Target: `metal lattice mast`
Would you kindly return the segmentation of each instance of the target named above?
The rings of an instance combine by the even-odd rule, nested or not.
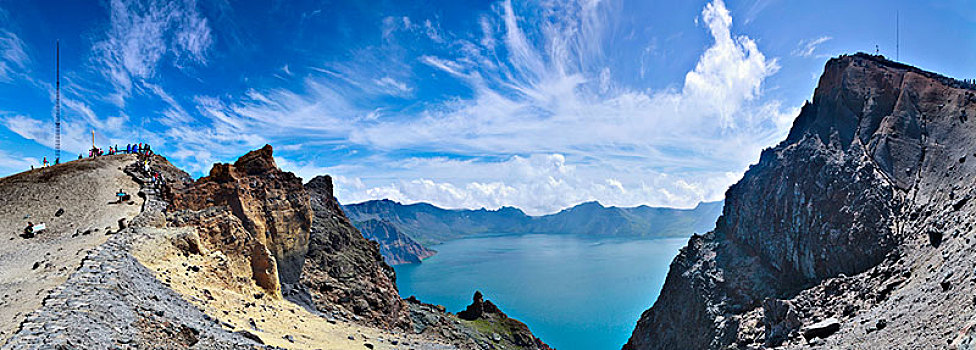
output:
[[[61,146],[61,116],[60,93],[60,50],[59,39],[56,43],[56,120],[55,125],[56,129],[55,136],[55,158],[56,162],[60,160]]]

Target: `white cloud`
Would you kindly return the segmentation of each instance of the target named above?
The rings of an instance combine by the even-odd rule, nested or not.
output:
[[[644,204],[690,207],[703,200],[718,200],[763,148],[784,137],[797,108],[782,106],[778,101],[763,99],[764,81],[779,70],[777,59],[766,57],[752,38],[734,33],[732,17],[721,0],[706,4],[697,20],[712,40],[690,72],[670,89],[650,90],[614,78],[623,71],[604,59],[614,22],[603,1],[543,2],[538,12],[524,18],[510,0],[494,4],[491,13],[478,15],[477,32],[457,34],[441,30],[437,22],[392,15],[381,22],[381,44],[349,50],[350,61],[328,61],[309,68],[313,73],[305,76],[286,65],[272,74],[286,74],[289,87],[256,87],[239,94],[177,98],[168,93],[156,73],[161,64],[206,64],[213,33],[193,1],[133,3],[111,1],[111,24],[105,37],[95,45],[95,64],[103,65],[120,107],[133,91],[163,101],[157,120],[164,128],[155,134],[129,125],[130,134],[165,143],[170,157],[194,173],[204,173],[214,161],[223,161],[269,142],[278,146],[279,157],[343,145],[366,151],[335,166],[323,166],[308,153],[300,162],[277,157],[278,165],[306,179],[325,173],[335,176],[337,196],[345,203],[385,197],[405,202],[425,201],[451,208],[516,206],[534,214],[548,213],[592,199],[608,205],[630,206]],[[413,76],[413,69],[432,70],[440,78],[468,90],[396,108],[370,102],[392,97],[407,99],[423,94],[423,78]],[[84,102],[65,100],[76,118],[69,121],[71,138],[83,140],[88,124],[108,131],[130,121],[125,113],[102,119]],[[50,137],[46,123],[24,116],[10,116],[0,119],[11,130],[48,146]],[[412,51],[398,43],[406,35],[429,41],[437,50]],[[423,155],[402,159],[403,154],[448,154],[444,157]]]
[[[353,129],[350,141],[383,150],[411,149],[498,156],[552,152],[575,162],[599,160],[599,167],[577,169],[579,178],[517,176],[488,171],[492,167],[507,167],[509,163],[475,162],[458,165],[464,172],[437,180],[424,175],[446,170],[436,166],[401,177],[402,181],[347,196],[351,199],[377,198],[383,195],[406,201],[430,200],[451,207],[514,205],[538,212],[550,212],[579,201],[596,199],[608,204],[694,205],[698,200],[720,200],[726,187],[737,179],[759,151],[784,137],[797,108],[783,108],[778,101],[760,101],[764,80],[779,70],[778,60],[765,57],[752,38],[732,34],[732,17],[721,0],[706,4],[700,18],[713,40],[679,89],[653,91],[637,90],[614,83],[610,69],[578,62],[579,57],[596,56],[599,34],[593,32],[602,25],[596,7],[580,5],[575,18],[556,18],[556,23],[542,23],[544,36],[540,47],[528,40],[509,1],[499,5],[506,53],[496,72],[478,63],[496,41],[481,39],[476,49],[454,58],[422,56],[421,61],[468,85],[475,94],[472,99],[457,99],[427,110],[417,118],[394,118]],[[491,19],[482,19],[482,33],[493,36]],[[492,196],[482,196],[486,188],[498,188]],[[476,179],[463,179],[476,173]]]
[[[0,9],[0,82],[9,82],[13,81],[15,75],[19,73],[24,73],[30,62],[30,58],[26,50],[24,43],[17,34],[13,32],[11,28],[5,26],[10,23],[9,17],[4,10]]]
[[[801,57],[809,57],[813,55],[818,46],[832,39],[832,37],[826,36],[822,36],[814,39],[805,40],[801,40],[797,45],[797,47],[790,53],[794,56]]]
[[[348,88],[368,95],[409,93],[412,89],[394,69],[375,69],[382,55],[374,51],[356,51],[356,63],[333,62],[312,69],[325,75],[306,77],[300,91],[278,88],[250,90],[241,100],[226,103],[213,99],[196,99],[198,110],[231,135],[262,135],[251,141],[298,140],[315,143],[352,144],[372,151],[375,156],[357,158],[342,166],[320,167],[314,161],[278,163],[306,178],[327,172],[336,176],[338,196],[344,203],[385,197],[406,202],[426,201],[446,207],[491,208],[512,204],[534,214],[552,212],[583,201],[596,200],[609,205],[667,205],[689,207],[700,201],[721,199],[727,186],[736,181],[760,150],[783,138],[797,109],[762,99],[764,81],[779,70],[778,60],[764,56],[753,39],[733,33],[733,18],[721,0],[706,4],[699,18],[712,41],[679,87],[653,91],[630,87],[614,79],[611,67],[598,63],[603,51],[607,19],[600,2],[544,3],[542,23],[524,23],[509,0],[494,5],[495,16],[480,16],[479,33],[443,44],[456,54],[419,53],[415,61],[433,68],[470,89],[470,97],[456,97],[429,103],[418,113],[359,107],[350,101]],[[408,18],[390,16],[383,21],[384,44],[396,49],[396,31],[436,27],[416,24]],[[460,155],[463,160],[434,157],[398,159],[388,153],[402,150]],[[193,140],[204,135],[169,135]]]
[[[9,174],[22,172],[28,170],[33,166],[37,167],[41,165],[42,162],[35,158],[16,156],[0,149],[0,174]]]
[[[404,95],[408,94],[413,90],[407,84],[399,81],[389,76],[385,76],[382,78],[374,81],[377,86],[384,88],[389,90],[389,94],[394,95]]]
[[[104,38],[93,45],[94,62],[116,90],[110,101],[121,107],[129,96],[135,84],[154,77],[159,64],[165,56],[171,55],[173,66],[182,67],[189,63],[206,64],[206,54],[213,43],[213,38],[206,18],[198,11],[195,0],[171,1],[156,0],[144,1],[112,0],[109,4],[110,25]]]
[[[23,138],[33,140],[40,144],[53,149],[54,147],[54,138],[51,121],[42,121],[24,115],[14,114],[0,117],[0,124]],[[71,158],[72,153],[84,153],[91,148],[90,141],[92,136],[86,128],[80,127],[72,122],[64,121],[62,124],[62,147],[65,152],[64,158]],[[97,141],[100,143],[109,142],[105,135],[99,134]]]
[[[443,158],[412,158],[399,161],[385,160],[393,170],[379,178],[366,171],[370,165],[313,169],[313,173],[327,173],[362,174],[344,183],[337,181],[336,194],[343,204],[386,198],[406,203],[427,202],[446,208],[498,208],[502,206],[516,206],[533,215],[545,214],[583,202],[597,200],[606,205],[631,206],[646,204],[692,207],[701,200],[721,200],[725,187],[739,176],[741,172],[681,174],[667,174],[644,168],[635,162],[623,166],[600,162],[592,164],[580,162],[573,166],[563,154],[538,154],[527,157],[517,156],[498,160],[458,160]],[[285,163],[284,168],[294,168]]]

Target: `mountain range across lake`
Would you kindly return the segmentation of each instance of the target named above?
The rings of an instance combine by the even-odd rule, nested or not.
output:
[[[538,216],[531,216],[514,207],[503,207],[496,210],[445,209],[426,203],[404,204],[384,199],[344,205],[343,210],[365,237],[377,241],[387,262],[393,265],[418,262],[436,253],[428,247],[448,241],[483,234],[566,234],[597,237],[618,238],[661,238],[688,237],[694,233],[703,233],[712,229],[722,210],[723,201],[703,202],[690,209],[645,206],[629,207],[604,206],[594,201],[582,203],[553,214]]]

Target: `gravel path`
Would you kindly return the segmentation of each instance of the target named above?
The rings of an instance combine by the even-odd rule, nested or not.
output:
[[[115,197],[115,193],[121,188],[128,193],[135,194],[140,186],[120,169],[136,160],[134,156],[119,155],[74,161],[22,173],[0,179],[0,241],[6,243],[0,245],[0,337],[0,344],[4,343],[29,312],[40,308],[42,299],[55,287],[65,282],[70,274],[77,269],[86,252],[108,240],[107,232],[117,232],[119,219],[130,220],[139,213],[143,200],[133,195],[131,203],[109,204]],[[30,239],[20,237],[28,221],[38,224],[45,223],[47,230]]]

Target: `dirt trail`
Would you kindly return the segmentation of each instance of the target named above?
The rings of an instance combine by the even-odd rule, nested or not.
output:
[[[119,231],[119,220],[124,218],[128,222],[141,211],[142,199],[135,196],[140,186],[120,169],[136,161],[135,155],[116,155],[74,161],[0,178],[0,242],[7,242],[0,245],[0,337],[0,344],[5,343],[28,313],[41,307],[42,300],[50,290],[66,281],[70,274],[76,270],[87,251],[105,242],[108,238],[107,233]],[[47,230],[30,239],[25,239],[20,236],[28,221],[46,224]],[[132,195],[131,203],[110,204],[119,188]]]

